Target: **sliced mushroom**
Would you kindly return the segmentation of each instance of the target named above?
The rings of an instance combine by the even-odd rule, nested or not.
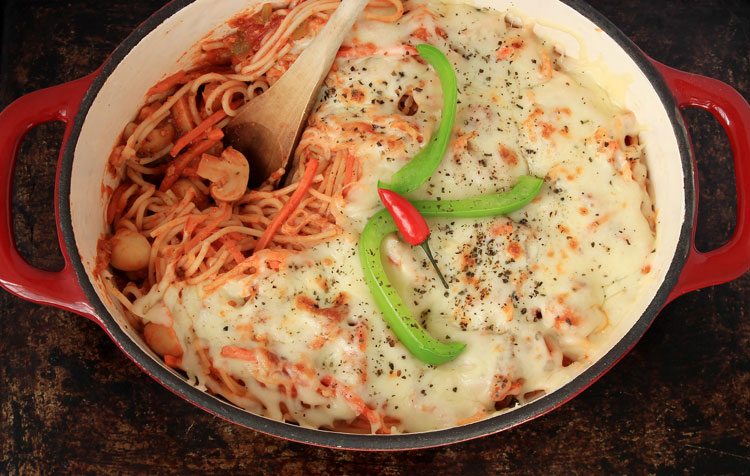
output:
[[[149,262],[151,250],[151,246],[146,237],[141,234],[131,230],[123,228],[117,231],[110,241],[111,251],[110,262],[111,266],[122,271],[137,271],[146,268]]]
[[[208,204],[208,197],[189,180],[185,178],[180,178],[171,188],[171,189],[179,199],[183,199],[192,189],[193,193],[192,202],[201,210],[205,208]]]
[[[249,165],[245,155],[230,147],[223,151],[220,157],[207,154],[203,155],[197,169],[197,175],[212,182],[209,190],[212,197],[218,201],[233,201],[241,198],[246,191],[249,177]]]

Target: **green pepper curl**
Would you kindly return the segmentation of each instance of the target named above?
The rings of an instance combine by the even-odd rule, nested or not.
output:
[[[455,73],[449,60],[439,49],[427,44],[415,46],[418,52],[435,70],[440,80],[443,97],[443,108],[440,123],[437,130],[428,144],[419,151],[411,160],[392,176],[390,183],[379,182],[377,187],[391,190],[401,195],[414,191],[430,178],[438,168],[446,152],[455,120],[457,105],[457,82]]]
[[[458,342],[444,343],[431,336],[416,320],[387,277],[382,260],[381,245],[384,238],[398,230],[395,223],[387,210],[382,210],[370,218],[361,235],[359,243],[359,255],[366,282],[387,324],[402,344],[418,359],[428,364],[439,365],[455,359],[465,348],[465,344]],[[510,191],[458,200],[424,201],[416,201],[412,204],[427,218],[433,217],[450,218],[473,218],[497,216],[511,213],[525,206],[539,194],[544,180],[530,176],[522,176]]]

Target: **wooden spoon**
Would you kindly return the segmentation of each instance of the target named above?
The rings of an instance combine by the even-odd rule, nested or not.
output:
[[[299,140],[313,105],[317,99],[320,86],[329,71],[341,44],[369,0],[342,0],[323,28],[304,50],[280,79],[269,89],[245,104],[224,130],[228,143],[247,157],[251,168],[250,177],[251,185],[258,185],[280,168],[286,168]]]

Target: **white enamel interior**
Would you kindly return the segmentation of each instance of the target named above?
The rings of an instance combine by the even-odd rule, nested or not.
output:
[[[138,335],[130,329],[119,305],[113,302],[93,275],[97,241],[105,229],[105,205],[101,189],[102,182],[112,185],[105,173],[106,162],[121,130],[135,115],[148,89],[165,76],[188,64],[191,56],[185,51],[212,31],[221,30],[225,21],[261,0],[197,0],[162,23],[139,43],[114,70],[95,99],[86,118],[76,146],[73,166],[70,201],[73,229],[80,257],[102,301],[120,325],[144,350],[149,351]],[[615,330],[602,350],[602,356],[628,331],[648,306],[665,277],[676,250],[685,212],[684,174],[672,123],[657,94],[647,78],[615,41],[589,20],[564,3],[554,0],[477,0],[476,4],[501,10],[512,9],[544,25],[570,32],[581,42],[588,58],[598,60],[612,73],[625,77],[628,85],[620,91],[613,91],[635,115],[644,129],[640,137],[646,145],[648,165],[658,211],[657,248],[649,283],[633,306],[629,319],[615,324]],[[576,54],[577,46],[569,34],[562,34],[559,39],[568,54]],[[601,84],[611,84],[610,78],[594,70],[593,74],[601,76]]]

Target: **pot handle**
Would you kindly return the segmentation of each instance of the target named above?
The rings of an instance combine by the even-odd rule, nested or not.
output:
[[[56,190],[60,172],[59,163],[82,99],[97,74],[96,72],[77,80],[30,93],[17,99],[0,113],[0,285],[14,295],[36,303],[53,306],[80,314],[98,322],[95,312],[87,300],[80,286],[66,249],[60,240],[60,245],[65,262],[64,268],[57,272],[44,271],[31,266],[19,253],[14,241],[11,199],[13,172],[20,144],[29,130],[43,123],[61,121],[67,124],[62,141],[55,182]],[[58,237],[62,237],[58,215],[57,219]]]
[[[695,225],[693,229],[689,254],[677,284],[668,297],[668,302],[690,291],[734,280],[750,269],[750,106],[740,93],[727,84],[717,80],[671,68],[656,61],[651,60],[662,75],[673,94],[680,108],[698,108],[710,112],[722,125],[729,139],[734,161],[737,202],[736,226],[732,237],[726,244],[716,249],[705,253],[697,250],[695,246]],[[696,200],[699,195],[697,174],[695,178]],[[697,206],[693,220],[697,224]]]

